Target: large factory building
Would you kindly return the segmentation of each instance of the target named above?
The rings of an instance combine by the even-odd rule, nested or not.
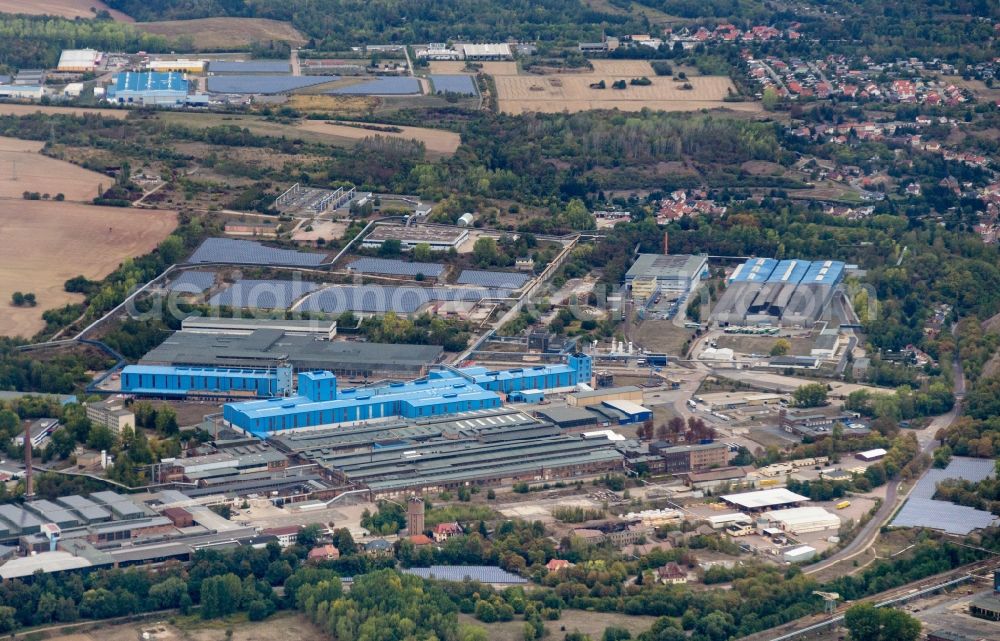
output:
[[[588,355],[574,354],[569,357],[567,364],[497,371],[489,371],[481,367],[434,370],[426,377],[418,380],[370,387],[338,389],[336,377],[328,372],[302,372],[298,378],[298,396],[233,403],[224,406],[223,418],[232,425],[258,436],[265,436],[277,431],[399,416],[407,418],[431,417],[501,407],[502,400],[499,394],[526,389],[547,389],[571,387],[582,381],[589,381],[591,361]]]
[[[836,287],[843,279],[845,264],[838,261],[808,261],[793,259],[779,261],[772,258],[753,258],[738,266],[727,280],[728,287],[712,310],[711,320],[720,326],[739,325],[807,326],[819,319],[829,305]]]

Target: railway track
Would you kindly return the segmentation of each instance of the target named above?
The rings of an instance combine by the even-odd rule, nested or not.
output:
[[[849,603],[841,604],[833,614],[817,615],[796,620],[768,630],[744,637],[738,641],[793,641],[807,638],[825,632],[842,624],[846,610],[853,605],[867,602],[872,603],[877,607],[893,607],[977,580],[982,576],[1000,568],[1000,561],[996,557],[968,564],[953,570],[916,581]]]

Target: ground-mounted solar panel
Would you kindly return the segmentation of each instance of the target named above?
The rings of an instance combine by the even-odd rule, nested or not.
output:
[[[429,76],[435,93],[451,93],[465,95],[477,95],[477,91],[475,83],[472,76],[468,74],[433,74]]]
[[[458,275],[457,284],[474,285],[494,288],[513,289],[518,289],[532,278],[528,275],[523,273],[479,270],[464,270]]]
[[[409,568],[403,572],[427,579],[450,581],[463,581],[467,579],[481,583],[498,584],[520,584],[527,583],[527,580],[520,576],[509,572],[498,567],[488,566],[432,566],[428,568]]]
[[[427,277],[435,278],[445,271],[445,265],[435,263],[417,262],[410,262],[392,259],[372,258],[359,258],[346,266],[351,272],[387,275],[414,276],[421,274]]]
[[[976,459],[965,457],[954,457],[946,469],[936,469],[928,470],[913,489],[908,499],[890,524],[897,527],[924,527],[943,531],[951,534],[964,535],[978,529],[989,527],[997,522],[997,517],[989,512],[940,500],[933,500],[938,484],[948,479],[961,479],[976,482],[989,478],[995,471],[994,461],[989,459]]]
[[[287,266],[313,267],[321,264],[325,258],[324,254],[311,253],[294,250],[288,250],[268,247],[254,241],[222,238],[207,238],[189,259],[189,263],[218,263]]]
[[[429,303],[448,301],[477,302],[486,298],[501,298],[506,296],[506,290],[491,290],[483,288],[457,288],[406,286],[400,287],[387,287],[379,285],[335,285],[309,295],[298,309],[307,312],[321,312],[335,314],[350,311],[361,313],[385,313],[390,311],[402,314],[414,313]]]
[[[284,93],[307,87],[339,80],[339,76],[298,76],[276,75],[234,75],[232,76],[212,76],[207,78],[207,90],[211,93],[250,94],[275,94]]]
[[[196,294],[201,293],[210,288],[215,283],[215,273],[206,271],[186,271],[171,281],[167,287],[168,291],[180,293],[187,293]]]
[[[318,286],[314,283],[298,280],[263,280],[245,279],[239,281],[212,297],[209,301],[209,305],[246,309],[274,309],[285,310],[291,307],[293,303],[303,296],[317,290]]]
[[[348,311],[379,314],[391,311],[404,314],[416,312],[419,308],[433,300],[429,289],[417,287],[404,288],[383,287],[375,285],[368,286],[333,286],[311,295],[302,304],[301,311],[314,311],[330,313],[341,313]]]
[[[337,88],[326,91],[327,94],[348,95],[400,95],[421,94],[421,87],[418,79],[411,77],[380,77],[371,80],[352,85]]]
[[[209,72],[213,73],[276,74],[286,74],[291,73],[291,64],[284,60],[248,60],[244,61],[210,61],[208,68]]]

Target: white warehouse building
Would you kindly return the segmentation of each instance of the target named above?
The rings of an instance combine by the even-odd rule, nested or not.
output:
[[[841,524],[840,518],[821,507],[809,506],[770,511],[763,513],[762,517],[775,524],[784,531],[795,535],[839,528]]]

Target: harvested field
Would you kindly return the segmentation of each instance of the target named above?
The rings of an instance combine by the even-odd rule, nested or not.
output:
[[[651,77],[652,84],[647,86],[627,85],[625,89],[612,89],[610,85],[615,81],[648,74],[620,74],[593,73],[589,74],[566,74],[539,76],[525,75],[495,77],[501,112],[513,114],[532,112],[574,112],[593,109],[619,109],[625,111],[636,111],[646,108],[670,111],[687,111],[718,108],[758,112],[761,108],[757,102],[726,102],[722,101],[733,87],[731,79],[721,76],[698,76],[690,79],[691,90],[681,89],[684,83],[668,78]],[[589,86],[604,80],[606,89],[593,89]],[[620,61],[608,61],[614,64]],[[629,68],[637,68],[629,64]]]
[[[518,69],[517,63],[512,61],[485,61],[476,63],[482,66],[482,70],[484,73],[496,76],[511,75],[518,75]]]
[[[129,112],[123,109],[82,108],[49,106],[28,104],[22,104],[0,103],[0,115],[8,115],[21,116],[39,113],[50,115],[68,115],[72,116],[97,115],[109,118],[122,119],[126,118]]]
[[[171,38],[189,38],[197,50],[207,51],[228,50],[247,47],[253,43],[274,40],[284,41],[294,45],[306,44],[306,39],[289,23],[275,20],[256,18],[217,17],[200,19],[137,23],[136,27],[145,32]]]
[[[599,75],[611,75],[625,77],[629,78],[646,76],[652,78],[655,74],[649,62],[642,60],[590,60],[593,67],[593,73]]]
[[[44,146],[44,142],[5,137],[0,136],[0,152],[14,152],[37,153],[41,151]]]
[[[111,177],[85,169],[71,163],[46,156],[39,153],[44,143],[0,137],[0,198],[21,198],[25,191],[31,192],[48,193],[53,197],[58,193],[62,193],[68,201],[88,201],[99,195],[100,185],[109,185],[114,181]]]
[[[398,128],[404,130],[400,133],[376,131],[359,127],[328,121],[305,120],[297,127],[304,130],[330,134],[339,137],[358,140],[378,135],[393,138],[414,139],[424,143],[428,152],[440,155],[450,155],[454,153],[461,143],[461,136],[454,132],[436,129],[403,126]]]
[[[94,18],[96,11],[106,10],[114,20],[121,22],[135,22],[132,18],[119,11],[111,9],[99,0],[0,0],[0,12],[4,13],[34,15],[48,15],[71,19],[79,17],[84,18]]]
[[[430,61],[429,64],[431,74],[444,74],[467,73],[464,61],[451,61],[444,60],[440,61]]]
[[[101,279],[117,268],[125,258],[147,254],[177,226],[176,212],[92,206],[77,203],[12,200],[0,200],[0,309],[0,335],[32,336],[46,326],[41,317],[43,311],[83,300],[82,295],[64,292],[64,281],[80,274],[90,279]],[[14,291],[33,292],[39,304],[35,307],[14,307],[10,303]]]

